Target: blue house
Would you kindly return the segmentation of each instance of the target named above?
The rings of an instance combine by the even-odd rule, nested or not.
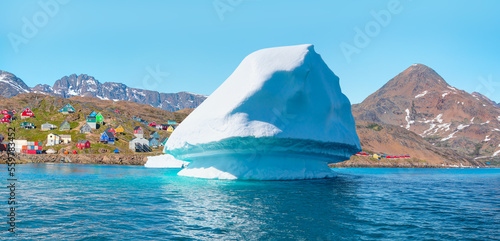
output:
[[[150,138],[149,141],[149,146],[153,148],[158,148],[159,144],[158,139],[154,138]]]
[[[167,121],[167,124],[172,125],[173,124],[177,124],[177,122],[175,121]]]
[[[158,140],[160,139],[159,133],[155,131],[151,133],[150,136],[150,137],[154,138]]]
[[[116,149],[112,152],[116,153],[120,153],[119,149]]]
[[[104,131],[101,136],[100,138],[100,142],[101,142],[109,144],[115,144],[115,138],[113,134],[113,133],[105,131]]]
[[[89,117],[96,117],[97,113],[95,111],[91,111],[93,112],[89,114]]]

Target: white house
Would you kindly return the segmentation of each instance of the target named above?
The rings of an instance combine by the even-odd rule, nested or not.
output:
[[[143,138],[136,138],[132,139],[129,143],[129,149],[134,150],[135,152],[136,143],[138,143],[144,145],[148,145],[149,147],[149,141],[147,139]]]
[[[47,142],[46,146],[50,146],[57,145],[61,143],[61,139],[60,136],[52,133],[51,133],[47,135]]]

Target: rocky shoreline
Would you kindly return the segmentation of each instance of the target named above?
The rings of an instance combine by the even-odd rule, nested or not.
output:
[[[128,154],[48,154],[36,155],[22,154],[16,153],[15,158],[17,163],[25,164],[28,163],[60,163],[65,162],[72,163],[95,164],[105,164],[128,165],[145,165],[148,156],[139,154],[132,155]],[[7,157],[6,153],[2,153],[0,156],[0,164],[5,164]]]
[[[70,163],[89,164],[123,165],[134,165],[143,166],[147,161],[148,155],[140,154],[136,154],[132,155],[128,154],[53,154],[33,155],[16,153],[15,157],[17,164],[38,163],[59,163],[66,162]],[[333,168],[418,168],[453,168],[460,167],[460,163],[431,163],[416,159],[388,160],[384,159],[380,160],[376,160],[372,158],[360,157],[356,157],[343,162],[330,164],[328,165]],[[487,166],[482,163],[477,163],[473,164],[469,163],[463,163],[464,167],[482,167],[498,167],[496,166]],[[0,164],[6,164],[7,155],[5,152],[0,152]]]

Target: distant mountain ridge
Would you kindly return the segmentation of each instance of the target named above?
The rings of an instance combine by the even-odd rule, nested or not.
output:
[[[1,95],[7,99],[20,93],[27,93],[32,92],[68,98],[75,96],[98,98],[104,100],[127,101],[131,101],[142,104],[145,104],[165,110],[170,111],[176,111],[182,109],[195,108],[205,100],[207,96],[187,92],[171,93],[159,93],[161,92],[128,87],[125,84],[110,82],[101,83],[92,76],[84,74],[77,75],[75,74],[63,77],[55,82],[53,86],[45,84],[39,84],[32,88],[28,87],[23,81],[12,74],[4,71],[0,71],[0,87],[2,91]]]

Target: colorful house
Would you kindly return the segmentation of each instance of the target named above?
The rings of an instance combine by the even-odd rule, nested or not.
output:
[[[26,122],[22,122],[21,124],[20,122],[20,127],[24,129],[33,129],[35,128],[35,124],[34,123]]]
[[[123,134],[124,130],[124,128],[120,125],[118,125],[118,126],[114,128],[115,132],[121,134]]]
[[[153,148],[158,148],[159,144],[158,139],[154,138],[151,138],[147,141],[149,141],[149,146]]]
[[[109,144],[113,144],[115,143],[115,139],[114,135],[110,132],[104,131],[101,136],[100,139],[101,142]]]
[[[3,116],[0,120],[1,123],[10,123],[10,118],[4,117]]]
[[[91,147],[90,141],[88,140],[79,140],[77,143],[77,148],[82,149],[86,149]]]
[[[167,127],[167,131],[169,132],[173,132],[174,130],[174,126],[170,125]]]
[[[94,116],[90,116],[90,115],[86,118],[87,120],[86,121],[89,126],[93,129],[96,129],[96,117]]]
[[[138,126],[136,126],[133,131],[134,135],[139,138],[143,138],[144,131],[143,131],[142,127]]]
[[[103,115],[99,112],[96,116],[96,120],[98,122],[96,123],[103,124],[104,120],[104,119]]]
[[[117,109],[116,109],[113,111],[117,114],[120,114],[120,111]]]
[[[69,144],[71,141],[71,135],[60,135],[61,143],[65,144]]]
[[[104,131],[112,133],[114,137],[116,134],[116,133],[115,129],[111,128],[113,127],[109,127]]]
[[[59,130],[62,131],[70,130],[71,128],[70,129],[70,124],[69,122],[65,120],[66,121],[63,121],[59,127]]]
[[[46,146],[51,146],[60,144],[61,141],[60,136],[52,133],[51,133],[47,135],[47,142]]]
[[[112,151],[117,154],[120,153],[119,149],[115,149],[115,150]]]
[[[91,133],[91,129],[92,129],[90,125],[88,124],[83,125],[80,129],[80,133]]]
[[[160,139],[160,136],[158,132],[155,131],[151,133],[150,136],[152,138],[154,138],[158,140]]]
[[[25,108],[21,114],[21,119],[30,118],[35,117],[33,112],[28,108],[26,108],[26,110]]]
[[[179,124],[175,121],[167,121],[167,124],[172,125],[176,125]]]
[[[14,112],[10,111],[6,111],[2,114],[4,114],[4,117],[12,119],[14,116]]]
[[[158,126],[157,125],[156,122],[153,121],[153,122],[149,124],[149,126],[154,127]]]
[[[97,113],[94,111],[92,111],[89,115],[89,116],[96,117]]]
[[[165,146],[166,143],[168,139],[168,137],[163,137],[165,138],[160,139],[159,144],[159,146]]]
[[[74,107],[70,106],[72,105],[68,103],[69,104],[66,104],[63,108],[62,107],[59,111],[64,114],[74,113],[75,111]]]

